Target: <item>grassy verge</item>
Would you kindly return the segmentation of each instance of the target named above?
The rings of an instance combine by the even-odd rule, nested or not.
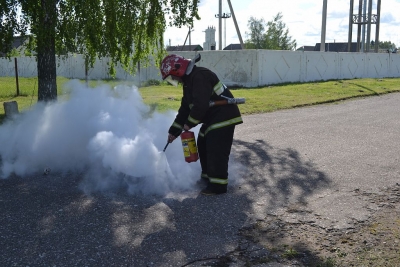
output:
[[[383,94],[393,92],[400,91],[400,78],[386,78],[384,79],[364,79],[342,80],[327,81],[304,83],[283,84],[256,88],[238,88],[233,90],[234,96],[246,98],[246,104],[238,105],[243,115],[250,114],[260,113],[303,106],[327,103],[358,97]],[[14,77],[0,77],[0,104],[6,101],[17,101],[20,112],[25,110],[36,103],[37,99],[37,78],[19,78],[20,95],[16,97],[16,83]],[[139,88],[143,98],[145,103],[156,107],[158,111],[163,112],[170,109],[175,110],[179,108],[182,91],[181,87],[175,87],[167,85],[158,85]],[[57,79],[59,94],[62,94],[63,85],[69,80],[60,76]],[[113,86],[120,83],[128,83],[121,81],[103,81]],[[0,121],[4,116],[4,109],[0,108]],[[94,86],[100,82],[91,80],[90,85]]]
[[[16,82],[15,77],[0,77],[0,124],[3,120],[5,115],[3,105],[4,102],[13,101],[17,101],[19,111],[23,111],[29,109],[31,106],[36,104],[38,96],[38,82],[36,77],[32,78],[19,78],[19,95],[17,96]],[[70,79],[62,77],[57,77],[57,81],[58,95],[62,95],[64,86]],[[112,86],[126,82],[118,81],[90,81],[89,84],[92,88],[101,83],[106,83]]]
[[[259,88],[237,88],[232,91],[236,97],[242,97],[246,98],[246,104],[238,106],[243,114],[251,114],[269,112],[277,110],[338,101],[358,97],[383,94],[393,92],[400,91],[400,78],[388,78],[386,79],[366,79],[344,80],[304,83],[275,85]],[[139,89],[146,104],[157,105],[157,109],[160,111],[171,109],[175,110],[179,107],[181,95],[181,87],[176,88],[171,86],[152,86]]]

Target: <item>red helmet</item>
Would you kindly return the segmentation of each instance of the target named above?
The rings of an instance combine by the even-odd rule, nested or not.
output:
[[[163,59],[160,69],[162,77],[163,80],[167,78],[170,75],[180,77],[184,76],[189,64],[192,61],[179,55],[171,54],[170,54]]]

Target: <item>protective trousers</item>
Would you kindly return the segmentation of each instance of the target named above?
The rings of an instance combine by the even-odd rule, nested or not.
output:
[[[202,178],[208,178],[210,183],[224,185],[228,185],[228,165],[230,153],[233,141],[234,132],[235,126],[229,126],[212,130],[205,134],[204,133],[208,127],[204,123],[200,130],[198,138],[198,149],[202,171]]]

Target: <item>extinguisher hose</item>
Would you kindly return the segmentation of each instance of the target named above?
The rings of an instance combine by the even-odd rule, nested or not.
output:
[[[209,103],[209,107],[225,105],[232,104],[244,104],[245,102],[245,98],[231,98],[223,97],[226,99],[222,100],[210,101]]]
[[[164,153],[170,143],[168,140],[167,143],[164,148],[163,151]],[[178,130],[180,131],[176,132],[180,134],[182,131],[183,130]]]

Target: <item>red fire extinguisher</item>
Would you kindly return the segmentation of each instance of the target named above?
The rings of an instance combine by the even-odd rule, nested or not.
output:
[[[195,162],[199,159],[197,147],[194,133],[190,131],[185,131],[180,134],[181,138],[183,149],[185,160],[185,161],[189,163],[191,162]]]

